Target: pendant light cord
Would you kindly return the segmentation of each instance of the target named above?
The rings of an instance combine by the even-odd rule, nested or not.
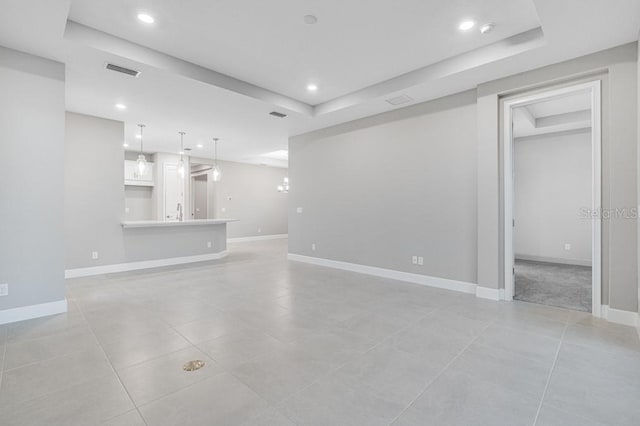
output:
[[[138,127],[140,127],[140,154],[143,154],[143,128],[146,126],[143,124],[139,124]]]

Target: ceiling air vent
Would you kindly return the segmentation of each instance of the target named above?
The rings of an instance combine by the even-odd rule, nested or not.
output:
[[[109,63],[106,64],[106,69],[117,72],[125,74],[130,76],[137,77],[139,76],[140,72],[138,71],[127,68],[117,65]]]
[[[276,117],[281,118],[287,117],[287,115],[276,111],[273,111],[269,113],[269,114]]]
[[[411,102],[414,100],[412,98],[405,94],[399,96],[388,99],[385,101],[394,106],[400,105]]]

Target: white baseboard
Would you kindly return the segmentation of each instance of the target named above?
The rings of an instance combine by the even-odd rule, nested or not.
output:
[[[246,237],[230,238],[227,239],[227,243],[247,242],[256,241],[268,240],[279,239],[284,239],[288,238],[288,234],[274,234],[272,235],[266,235]]]
[[[154,268],[207,261],[216,260],[223,258],[227,255],[227,251],[223,251],[218,253],[171,258],[115,264],[65,270],[65,278],[75,278],[114,273],[153,268]]]
[[[551,263],[570,265],[585,266],[592,267],[592,260],[571,259],[559,258],[539,256],[532,255],[516,254],[514,259],[521,260]]]
[[[31,319],[63,313],[67,312],[67,303],[66,299],[57,301],[9,309],[3,310],[0,311],[0,325]]]
[[[403,281],[438,288],[457,291],[470,294],[476,294],[477,284],[466,282],[417,274],[393,270],[370,266],[344,262],[289,253],[287,258],[290,260],[354,272]]]
[[[636,312],[615,309],[611,308],[607,305],[602,305],[601,312],[602,317],[610,322],[636,327],[640,327],[640,315]]]
[[[476,292],[475,290],[476,297],[486,299],[497,301],[504,300],[504,289],[500,289],[488,288],[480,286],[476,286]]]

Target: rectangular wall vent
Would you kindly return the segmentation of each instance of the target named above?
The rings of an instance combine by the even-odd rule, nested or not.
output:
[[[395,106],[411,102],[413,101],[413,99],[407,95],[404,94],[399,96],[392,98],[386,100],[388,103]]]
[[[276,111],[273,111],[269,113],[269,114],[276,117],[281,118],[287,117],[287,115]]]
[[[137,77],[139,76],[140,72],[138,71],[127,68],[117,65],[109,63],[106,64],[106,69],[117,72],[125,74],[130,76]]]

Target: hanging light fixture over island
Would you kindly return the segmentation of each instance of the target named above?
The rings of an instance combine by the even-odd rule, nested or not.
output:
[[[140,129],[140,153],[137,160],[137,169],[139,176],[144,176],[146,172],[147,168],[147,162],[145,157],[143,153],[143,131],[144,127],[147,127],[143,124],[137,124]]]
[[[214,144],[214,163],[212,173],[214,183],[215,182],[219,182],[221,179],[221,171],[217,163],[217,143],[219,139],[220,138],[213,138]]]

